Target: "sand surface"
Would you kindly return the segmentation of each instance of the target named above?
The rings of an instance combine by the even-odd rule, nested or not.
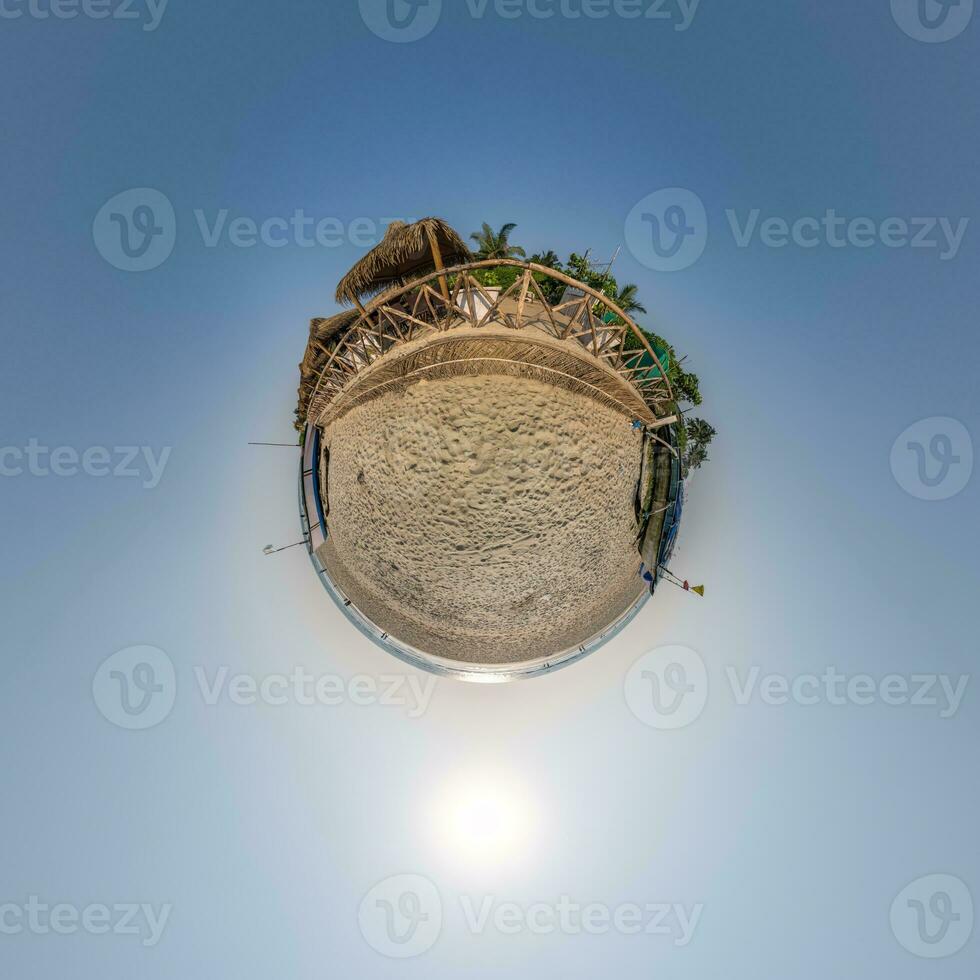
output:
[[[437,656],[477,663],[514,663],[560,652],[583,642],[617,618],[641,594],[634,508],[642,441],[625,416],[585,396],[538,381],[497,375],[426,380],[356,407],[327,428],[330,451],[328,540],[317,552],[335,581],[371,620],[395,638]]]

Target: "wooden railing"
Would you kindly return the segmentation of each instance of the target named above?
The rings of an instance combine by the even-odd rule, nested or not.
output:
[[[559,271],[532,263],[509,259],[477,261],[430,274],[376,296],[336,347],[321,374],[310,402],[309,419],[316,423],[358,374],[395,348],[431,335],[462,327],[505,327],[517,330],[535,326],[555,341],[574,343],[579,354],[584,353],[631,385],[650,411],[654,427],[673,421],[674,396],[664,365],[642,331],[611,298]],[[482,285],[473,273],[494,268],[517,268],[516,280],[504,290]],[[574,291],[574,297],[551,305],[538,280],[553,279]],[[600,309],[612,314],[619,322],[608,323],[596,313]]]

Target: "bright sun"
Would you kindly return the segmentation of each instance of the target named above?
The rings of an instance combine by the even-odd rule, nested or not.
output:
[[[434,815],[434,829],[440,844],[451,858],[469,865],[494,865],[521,858],[535,830],[536,815],[526,792],[511,778],[505,775],[468,773],[451,780],[437,798]]]

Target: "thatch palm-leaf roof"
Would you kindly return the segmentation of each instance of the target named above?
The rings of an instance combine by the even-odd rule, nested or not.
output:
[[[360,315],[357,310],[346,310],[327,318],[315,318],[311,320],[310,331],[310,342],[316,341],[322,344],[327,344],[339,334],[345,331],[354,324]]]
[[[433,272],[442,265],[451,266],[469,261],[472,257],[469,249],[458,233],[442,219],[430,217],[408,225],[402,222],[394,222],[388,227],[383,241],[360,260],[339,283],[336,296],[338,302],[357,303],[362,298],[376,294],[390,287],[410,282],[414,278]]]
[[[315,318],[311,320],[309,338],[305,354],[300,366],[301,379],[298,393],[299,401],[296,414],[298,429],[305,422],[309,401],[322,371],[330,357],[332,351],[343,335],[360,317],[359,310],[347,310],[327,318]]]

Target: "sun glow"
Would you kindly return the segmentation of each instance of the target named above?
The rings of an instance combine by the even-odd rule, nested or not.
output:
[[[527,851],[536,828],[537,816],[529,795],[511,776],[487,773],[466,773],[452,780],[437,798],[434,810],[433,827],[441,847],[447,851],[450,858],[472,866],[490,866],[520,860]]]

